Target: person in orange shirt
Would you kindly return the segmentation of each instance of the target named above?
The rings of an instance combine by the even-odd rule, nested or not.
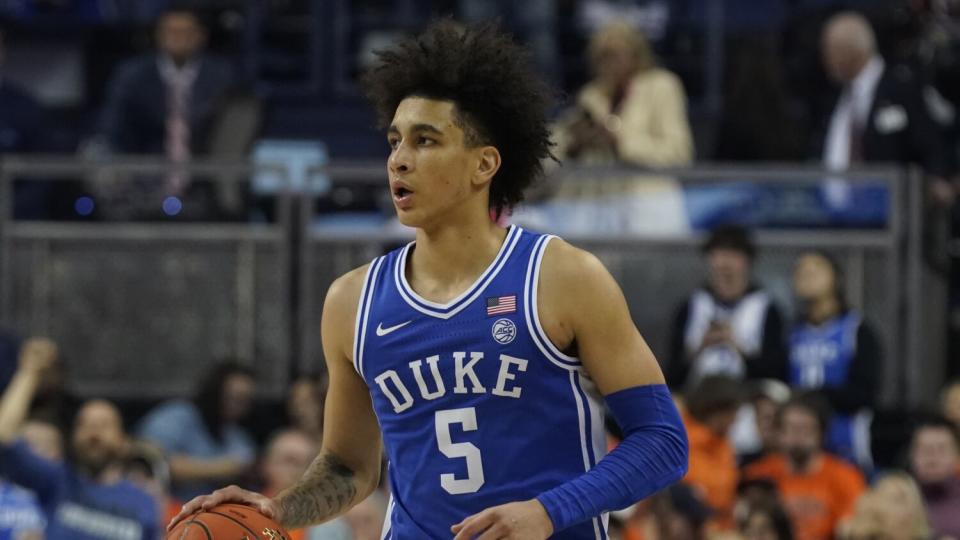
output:
[[[856,502],[865,489],[863,474],[853,466],[823,451],[824,431],[829,419],[826,406],[818,396],[811,394],[802,394],[792,398],[779,409],[777,419],[781,450],[749,465],[742,471],[746,479],[768,478],[776,484],[784,504],[794,523],[797,540],[830,540],[839,522],[853,513]]]
[[[687,431],[689,444],[689,465],[688,472],[683,481],[698,490],[715,513],[708,529],[732,530],[733,526],[732,514],[739,477],[735,452],[727,436],[736,416],[741,400],[741,393],[739,383],[728,376],[708,376],[696,385],[685,397],[686,409],[682,416]]]

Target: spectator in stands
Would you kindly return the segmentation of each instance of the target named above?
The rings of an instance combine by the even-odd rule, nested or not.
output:
[[[0,538],[16,540],[42,540],[46,522],[40,503],[34,492],[0,479]],[[28,419],[22,426],[19,437],[33,454],[52,463],[61,463],[63,458],[62,436],[58,427],[47,422]]]
[[[772,480],[765,478],[742,478],[737,487],[737,498],[734,508],[734,519],[738,529],[742,529],[753,507],[758,505],[762,505],[772,501],[779,501],[779,495],[777,486]]]
[[[218,115],[234,86],[234,77],[229,63],[206,53],[207,30],[200,15],[185,3],[175,3],[162,12],[156,23],[155,37],[157,50],[128,61],[117,69],[108,86],[107,95],[93,139],[87,146],[90,153],[109,152],[162,155],[177,163],[188,162],[192,156],[204,154],[208,149],[209,137]],[[182,197],[186,212],[195,205],[202,207],[196,212],[208,212],[213,191],[205,184],[191,184],[189,175],[174,171],[164,177],[120,184],[96,184],[98,195],[110,203],[101,207],[102,212],[117,213],[120,217],[149,215],[150,210],[159,215],[161,201],[168,196]],[[134,209],[119,210],[120,205]]]
[[[952,424],[941,417],[930,417],[919,422],[913,433],[910,448],[910,460],[912,472],[920,486],[933,529],[939,534],[960,538],[960,458],[960,435]]]
[[[18,360],[23,342],[17,335],[0,327],[0,391],[7,387],[16,371],[19,364]],[[58,357],[57,376],[53,378],[62,384],[63,380],[62,366]],[[63,384],[51,385],[47,381],[46,386],[62,387]],[[71,407],[76,410],[75,403],[70,403]],[[69,427],[69,421],[64,425],[58,427]],[[2,88],[2,81],[0,81],[0,88]],[[63,388],[57,388],[58,391]]]
[[[74,423],[74,416],[80,407],[82,400],[69,389],[67,384],[68,378],[67,368],[62,355],[58,355],[51,366],[47,369],[44,377],[36,391],[30,409],[29,418],[49,423],[58,427],[62,433],[68,433]],[[35,339],[31,339],[25,342],[25,347]]]
[[[658,168],[688,165],[693,161],[693,144],[686,112],[686,97],[681,81],[673,74],[657,66],[648,42],[640,32],[620,21],[605,26],[592,37],[589,47],[590,61],[595,77],[580,92],[575,106],[558,125],[555,137],[558,145],[557,154],[560,158],[586,163],[623,161],[647,167]]]
[[[774,497],[750,506],[746,511],[744,516],[740,522],[738,528],[744,540],[793,540],[794,538],[792,522],[784,509]]]
[[[778,411],[777,424],[780,435],[780,451],[755,462],[744,469],[743,474],[746,479],[767,478],[775,483],[787,510],[793,521],[798,540],[829,540],[840,522],[852,514],[857,500],[865,489],[864,477],[856,468],[842,460],[829,454],[822,449],[825,431],[829,421],[827,406],[819,396],[812,394],[801,394],[792,398]]]
[[[387,497],[381,490],[376,490],[362,502],[352,508],[343,516],[349,527],[353,540],[381,540],[385,515],[388,508]]]
[[[0,400],[0,473],[9,480],[36,492],[48,523],[46,538],[53,540],[90,540],[107,538],[158,539],[159,523],[155,503],[148,494],[122,478],[122,457],[127,444],[119,411],[115,406],[103,400],[89,400],[78,411],[71,439],[71,459],[67,462],[57,463],[36,455],[17,435],[26,416],[31,401],[42,379],[56,359],[56,348],[50,341],[32,340],[25,345],[20,367]]]
[[[739,477],[734,449],[728,439],[728,433],[735,419],[742,399],[741,390],[737,381],[725,376],[707,376],[684,396],[685,408],[683,418],[689,441],[689,469],[683,481],[695,487],[713,511],[712,526],[718,529],[729,530],[733,528],[733,510]]]
[[[780,381],[772,379],[764,379],[751,382],[747,388],[753,425],[743,430],[750,432],[750,437],[755,436],[755,441],[752,445],[742,444],[737,449],[746,448],[739,456],[739,460],[742,466],[746,465],[763,457],[779,449],[779,436],[775,420],[778,408],[789,400],[791,393],[789,387]],[[735,433],[733,438],[736,443],[737,437]]]
[[[908,474],[900,472],[892,472],[885,475],[869,490],[858,501],[855,514],[838,528],[837,537],[846,540],[869,540],[880,538],[887,540],[905,540],[928,539],[933,536],[918,486]]]
[[[960,430],[960,379],[949,382],[945,385],[941,393],[941,414],[954,425],[957,430]]]
[[[264,482],[263,493],[271,497],[295,483],[303,474],[312,462],[319,450],[314,440],[301,431],[294,429],[285,429],[273,435],[267,444],[261,466],[261,472]]]
[[[752,281],[751,269],[755,254],[755,248],[747,231],[740,226],[723,226],[714,230],[702,249],[708,266],[707,283],[694,291],[678,311],[673,322],[669,364],[666,371],[667,382],[674,389],[690,384],[709,374],[724,374],[740,379],[774,378],[786,380],[786,364],[782,319],[769,294]]]
[[[33,421],[52,424],[61,434],[70,431],[74,415],[80,406],[81,400],[67,389],[66,384],[67,375],[62,357],[58,354],[54,359],[52,365],[46,370],[46,374],[33,396],[28,416]],[[18,368],[22,354],[38,342],[44,342],[44,338],[31,338],[21,342],[16,336],[0,331],[0,390],[4,389]],[[28,422],[28,428],[33,422]]]
[[[55,425],[51,423],[39,420],[27,420],[21,429],[20,437],[28,446],[33,453],[52,462],[59,462],[63,460],[63,438],[61,430]]]
[[[19,486],[0,479],[0,538],[15,540],[42,540],[46,522],[44,515],[36,494]],[[24,422],[20,432],[20,437],[32,453],[51,462],[62,462],[62,438],[59,429],[51,424],[36,420]]]
[[[302,375],[296,379],[290,388],[286,405],[290,426],[306,434],[313,439],[318,445],[322,439],[324,411],[324,404],[328,381],[325,374],[317,374],[315,375]]]
[[[822,33],[822,59],[828,75],[843,87],[830,115],[821,142],[824,164],[832,170],[845,170],[851,166],[866,162],[919,163],[927,173],[937,178],[938,185],[949,186],[944,179],[949,173],[947,156],[943,149],[940,129],[932,119],[924,99],[922,86],[908,68],[901,66],[888,66],[877,51],[875,36],[870,24],[861,14],[845,11],[830,18]]]
[[[23,440],[31,452],[51,462],[61,462],[64,457],[64,451],[63,432],[58,424],[46,420],[41,418],[31,417],[24,421],[20,429],[19,438]],[[50,342],[41,338],[33,338],[26,341],[19,353],[18,363],[21,364],[27,361],[26,355],[35,353],[37,349],[48,348]],[[60,359],[55,358],[45,371],[45,378],[49,378]],[[36,394],[30,405],[33,410],[37,401]],[[38,387],[43,387],[45,383],[41,382]]]
[[[860,313],[848,306],[843,289],[843,276],[838,264],[825,252],[813,251],[802,254],[796,261],[793,279],[794,292],[800,311],[789,341],[790,384],[796,388],[818,391],[826,398],[834,414],[828,432],[826,445],[829,450],[865,468],[869,468],[871,464],[869,432],[869,420],[878,388],[879,373],[882,368],[882,358],[877,337]]]
[[[177,515],[181,509],[183,502],[173,497],[170,492],[170,474],[169,465],[161,449],[152,443],[134,439],[129,446],[124,461],[124,478],[136,485],[151,495],[157,505],[160,526],[165,527],[173,517]]]
[[[175,399],[160,405],[141,420],[137,433],[140,437],[161,447],[167,455],[170,464],[173,493],[179,500],[187,501],[200,494],[212,491],[226,483],[238,481],[250,468],[256,458],[257,450],[252,438],[240,424],[250,411],[255,387],[253,371],[235,362],[227,361],[213,366],[203,378],[193,401]]]
[[[737,498],[735,512],[735,518],[739,523],[744,518],[749,507],[770,498],[776,498],[778,495],[777,485],[769,478],[751,478],[745,477],[740,480],[737,487]]]
[[[379,540],[382,536],[384,520],[388,505],[386,496],[381,490],[376,490],[366,499],[349,510],[343,517],[349,526],[353,540]]]
[[[11,484],[0,478],[0,538],[15,540],[43,540],[47,523],[37,498],[34,493],[15,484]]]
[[[706,536],[706,525],[712,514],[711,508],[699,497],[694,488],[684,483],[679,483],[668,487],[651,498],[651,507],[657,540],[703,540]]]
[[[157,50],[126,62],[118,68],[109,84],[107,99],[101,115],[98,134],[111,149],[117,152],[166,155],[176,162],[203,151],[206,134],[217,112],[219,103],[233,86],[233,76],[230,65],[222,59],[206,54],[207,29],[200,15],[186,4],[175,4],[160,14],[156,24],[155,38]]]
[[[267,444],[261,466],[261,474],[264,483],[262,491],[264,495],[272,497],[291,486],[306,472],[319,450],[319,445],[317,440],[305,433],[296,429],[286,429],[275,434]],[[290,540],[349,540],[351,536],[349,527],[344,519],[339,518],[329,522],[303,530],[290,531]],[[379,517],[382,521],[383,512]]]

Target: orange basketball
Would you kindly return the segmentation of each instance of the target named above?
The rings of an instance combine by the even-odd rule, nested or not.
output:
[[[228,503],[219,505],[209,510],[196,513],[186,518],[167,534],[166,540],[289,540],[290,536],[281,526],[249,506]]]

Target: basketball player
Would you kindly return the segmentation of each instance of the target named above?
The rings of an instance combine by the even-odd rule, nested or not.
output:
[[[291,529],[333,518],[368,496],[378,486],[381,437],[388,457],[392,498],[385,525],[386,539],[483,539],[606,538],[606,512],[626,507],[683,477],[687,463],[687,438],[655,358],[633,324],[620,288],[596,258],[558,239],[496,224],[491,218],[521,200],[523,189],[539,176],[550,149],[546,119],[547,92],[527,68],[524,51],[490,25],[467,29],[448,21],[433,24],[421,35],[383,53],[366,80],[369,94],[388,125],[388,181],[400,222],[416,228],[416,241],[336,280],[328,291],[320,330],[330,378],[322,451],[300,482],[271,499],[232,486],[190,501],[176,519],[226,501],[247,502]],[[626,435],[622,443],[605,457],[601,394]]]

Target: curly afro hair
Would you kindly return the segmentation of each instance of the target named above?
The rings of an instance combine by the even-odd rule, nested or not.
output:
[[[493,22],[472,26],[461,25],[449,19],[441,19],[430,24],[421,35],[401,40],[394,48],[377,52],[377,61],[362,79],[366,93],[376,108],[382,126],[389,125],[400,102],[410,96],[452,101],[456,107],[455,123],[465,132],[465,143],[469,147],[488,145],[496,147],[501,155],[501,166],[491,182],[489,205],[498,215],[522,200],[524,190],[543,175],[542,160],[552,157],[547,115],[551,95],[546,85],[538,78],[528,62],[528,54]]]

